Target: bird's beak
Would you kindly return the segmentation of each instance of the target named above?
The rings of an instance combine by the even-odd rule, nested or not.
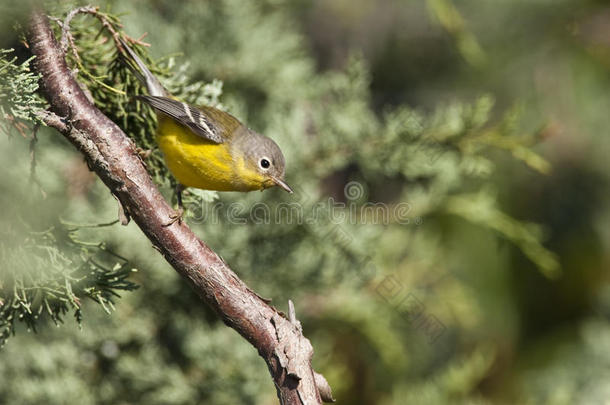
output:
[[[293,193],[293,191],[289,185],[282,180],[278,178],[274,177],[272,177],[272,181],[278,186],[289,193]]]

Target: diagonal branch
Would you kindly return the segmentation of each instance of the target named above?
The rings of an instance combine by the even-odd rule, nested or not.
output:
[[[41,86],[53,110],[41,116],[45,123],[61,132],[85,157],[91,167],[122,205],[125,211],[137,224],[157,249],[171,265],[196,291],[203,301],[212,307],[228,326],[232,327],[255,347],[268,366],[282,404],[321,404],[322,399],[331,401],[328,385],[323,377],[312,370],[311,363],[313,349],[308,339],[303,336],[291,302],[290,321],[266,303],[243,283],[221,258],[202,241],[183,223],[164,226],[173,211],[163,198],[152,181],[139,157],[134,144],[119,128],[88,100],[67,66],[64,53],[54,36],[46,16],[35,11],[31,18],[29,30],[30,47],[36,58],[36,69],[42,75]]]

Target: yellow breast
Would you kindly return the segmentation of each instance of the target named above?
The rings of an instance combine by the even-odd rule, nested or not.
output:
[[[194,134],[188,129],[177,123],[170,118],[160,114],[157,135],[158,144],[163,153],[168,167],[177,180],[184,186],[210,190],[225,191],[247,191],[259,188],[255,185],[244,182],[238,171],[241,164],[235,162],[230,153],[230,146],[229,142],[217,144],[208,141]]]

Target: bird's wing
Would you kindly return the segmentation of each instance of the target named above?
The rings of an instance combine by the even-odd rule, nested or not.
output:
[[[237,126],[241,125],[237,119],[227,113],[212,107],[206,107],[198,108],[182,102],[167,97],[149,96],[137,96],[138,99],[142,100],[157,110],[173,118],[181,124],[187,126],[194,133],[208,140],[218,144],[223,143],[234,131]]]

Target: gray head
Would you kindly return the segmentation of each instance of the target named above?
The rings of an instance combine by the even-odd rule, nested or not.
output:
[[[248,134],[242,137],[234,146],[240,149],[239,156],[245,156],[244,163],[248,173],[248,183],[253,182],[261,186],[256,188],[266,188],[278,186],[288,192],[292,193],[292,189],[284,182],[285,170],[285,159],[278,145],[271,139],[248,129]]]

